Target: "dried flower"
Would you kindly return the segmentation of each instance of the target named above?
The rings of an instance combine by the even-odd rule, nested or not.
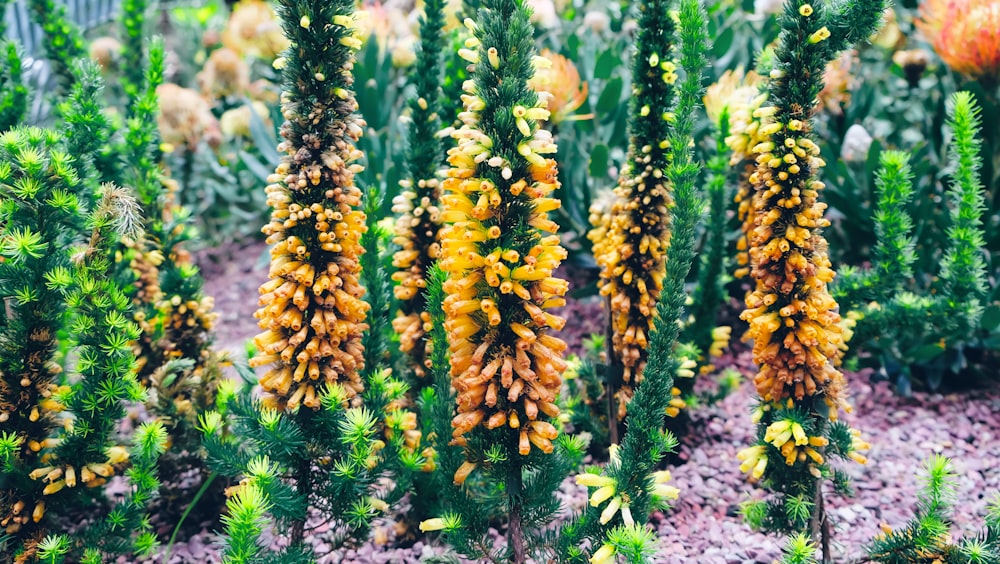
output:
[[[218,122],[211,112],[209,103],[196,91],[173,84],[165,83],[156,88],[160,106],[160,112],[158,118],[159,131],[163,142],[173,145],[185,145],[191,152],[195,150],[203,139],[212,146],[217,146],[221,139],[221,133]]]
[[[240,95],[244,94],[248,89],[250,71],[248,66],[239,54],[230,48],[223,47],[212,52],[198,76],[197,81],[203,95],[211,99],[223,98],[227,96]]]

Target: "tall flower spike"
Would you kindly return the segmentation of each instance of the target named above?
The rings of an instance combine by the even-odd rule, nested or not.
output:
[[[316,409],[320,404],[317,386],[339,383],[351,398],[364,387],[358,372],[363,363],[362,335],[369,306],[363,300],[364,290],[359,283],[360,236],[366,229],[366,216],[359,208],[362,195],[353,178],[363,167],[355,162],[363,155],[355,146],[365,123],[355,114],[357,103],[351,90],[354,51],[359,42],[351,25],[354,3],[348,0],[302,3],[285,0],[279,5],[285,32],[294,45],[284,53],[282,108],[285,119],[279,151],[285,153],[266,189],[273,216],[263,230],[271,247],[270,280],[261,286],[260,307],[255,315],[264,331],[254,339],[260,354],[251,361],[253,366],[272,365],[259,382],[265,391],[264,406],[292,410],[301,405]],[[314,25],[300,25],[308,15]]]
[[[597,214],[610,220],[610,224],[597,227],[590,235],[596,260],[601,267],[601,294],[608,297],[613,352],[623,371],[620,389],[611,391],[618,397],[618,417],[623,418],[647,359],[648,336],[653,326],[654,314],[665,276],[665,258],[670,235],[669,207],[671,203],[670,189],[663,172],[669,162],[670,148],[667,139],[673,117],[667,110],[672,104],[674,86],[677,76],[673,53],[675,37],[675,23],[671,13],[671,1],[660,0],[642,4],[633,63],[633,93],[629,126],[630,138],[628,158],[620,177],[610,215]]]
[[[563,327],[566,320],[546,311],[563,305],[568,283],[553,276],[553,271],[566,256],[548,213],[560,207],[560,201],[550,196],[558,187],[556,162],[546,156],[557,152],[550,133],[537,125],[549,115],[527,83],[532,74],[532,29],[520,1],[493,1],[488,9],[496,12],[473,30],[478,48],[459,51],[473,65],[472,78],[464,83],[462,126],[451,135],[458,143],[448,151],[449,168],[444,186],[441,267],[448,275],[444,306],[451,353],[453,386],[457,392],[458,415],[453,420],[455,442],[464,444],[466,433],[483,424],[489,429],[507,427],[522,456],[529,453],[532,445],[547,453],[552,451],[557,429],[544,419],[559,415],[555,402],[565,364],[562,355],[567,345],[550,333]]]
[[[431,323],[424,294],[428,269],[439,256],[440,246],[438,239],[441,222],[440,201],[440,182],[436,175],[444,155],[443,140],[436,134],[441,128],[441,81],[445,35],[441,33],[444,23],[444,0],[428,0],[421,22],[421,38],[416,64],[409,78],[417,91],[408,103],[412,121],[408,131],[406,162],[408,178],[400,183],[404,190],[394,201],[393,212],[401,214],[397,221],[394,241],[402,248],[393,256],[393,266],[398,270],[391,276],[398,284],[394,290],[396,298],[400,300],[400,310],[392,325],[400,337],[401,352],[409,353],[414,362],[416,374],[423,377],[427,343],[425,325]]]
[[[779,21],[782,29],[769,81],[767,102],[751,114],[759,120],[754,147],[756,169],[748,179],[754,189],[750,212],[754,221],[748,234],[750,275],[755,287],[746,298],[747,309],[740,316],[750,324],[745,338],[753,340],[753,356],[760,369],[753,382],[762,401],[754,415],[758,428],[756,444],[740,452],[741,469],[763,480],[779,494],[780,502],[766,504],[767,522],[780,531],[817,531],[826,553],[828,528],[823,526],[823,476],[832,476],[839,486],[846,487],[846,478],[830,469],[829,457],[865,459],[855,452],[868,446],[844,424],[837,421],[840,410],[851,411],[846,398],[846,380],[837,367],[846,348],[837,303],[827,289],[834,276],[820,230],[830,224],[823,216],[826,205],[817,200],[823,185],[817,178],[824,164],[817,144],[812,139],[812,127],[825,66],[838,52],[874,32],[885,2],[830,2],[789,0]]]

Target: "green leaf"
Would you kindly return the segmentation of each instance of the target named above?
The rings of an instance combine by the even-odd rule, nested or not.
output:
[[[603,114],[608,114],[614,111],[619,104],[623,87],[623,81],[621,77],[615,77],[606,84],[598,100],[596,107],[597,112]]]
[[[610,48],[600,54],[595,65],[594,74],[594,79],[608,79],[612,77],[612,72],[621,62],[621,56],[614,49]]]
[[[590,177],[597,179],[605,178],[608,174],[609,166],[609,149],[607,145],[601,144],[597,144],[592,150],[590,155],[589,172]]]
[[[985,309],[981,319],[981,325],[984,330],[988,332],[994,331],[1000,324],[1000,304],[992,304]]]

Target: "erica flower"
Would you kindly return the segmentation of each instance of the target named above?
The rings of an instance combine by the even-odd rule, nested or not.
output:
[[[766,470],[768,459],[766,452],[767,446],[756,445],[742,450],[737,455],[737,459],[743,461],[739,468],[743,472],[749,472],[755,480],[763,476],[764,471]]]
[[[572,61],[559,54],[543,49],[539,55],[551,63],[538,67],[533,78],[528,82],[529,86],[540,93],[547,93],[547,108],[550,112],[549,120],[554,126],[567,119],[582,119],[589,116],[576,117],[571,115],[587,100],[588,90],[588,83],[580,80],[580,75]]]
[[[1000,77],[1000,0],[926,0],[920,7],[921,18],[914,22],[931,43],[938,54],[948,66],[957,72],[976,78],[995,80]]]
[[[457,392],[458,414],[452,422],[456,442],[464,444],[464,434],[481,425],[488,429],[509,428],[517,437],[519,454],[528,455],[532,446],[550,453],[558,430],[544,419],[560,415],[555,403],[566,362],[562,359],[565,343],[550,333],[562,329],[566,320],[547,311],[563,305],[568,283],[552,275],[567,253],[559,244],[556,224],[547,215],[561,205],[551,194],[558,186],[556,162],[547,156],[557,151],[550,133],[536,125],[550,116],[520,73],[530,53],[503,50],[481,43],[486,35],[469,20],[476,37],[458,53],[475,66],[474,79],[464,83],[462,126],[451,134],[457,145],[448,151],[449,170],[444,182],[440,266],[449,276],[443,287],[448,295],[443,305],[450,344],[453,385]],[[493,85],[501,83],[510,86],[497,92]],[[479,95],[485,88],[493,88],[488,97]]]
[[[363,155],[353,145],[360,137],[364,122],[356,116],[357,104],[351,92],[353,55],[349,50],[356,45],[348,15],[337,15],[332,22],[323,23],[344,48],[324,50],[330,61],[300,60],[309,53],[290,49],[287,56],[286,86],[282,109],[286,122],[281,131],[284,140],[277,148],[285,154],[266,188],[272,218],[263,230],[271,247],[270,280],[260,287],[260,306],[255,315],[264,331],[254,339],[260,354],[251,360],[251,366],[271,366],[259,382],[265,391],[264,406],[275,409],[294,409],[302,404],[315,409],[320,407],[318,388],[325,384],[339,383],[348,399],[363,389],[358,371],[363,365],[362,334],[369,305],[363,301],[364,290],[359,284],[361,236],[366,229],[366,216],[360,209],[361,193],[354,183],[354,175],[363,168],[354,162]],[[306,24],[294,32],[311,33]],[[314,71],[321,62],[325,72]]]
[[[442,95],[440,89],[444,40],[441,32],[444,16],[440,3],[427,4],[421,27],[421,44],[415,70],[409,75],[416,94],[408,103],[411,121],[407,131],[408,141],[405,161],[407,176],[400,184],[403,190],[393,201],[392,211],[397,215],[394,242],[401,247],[393,256],[395,295],[400,302],[400,309],[392,327],[400,336],[400,349],[413,359],[415,373],[418,377],[424,374],[424,361],[427,351],[425,335],[430,327],[430,316],[427,310],[424,295],[427,271],[440,254],[439,232],[441,227],[441,184],[437,176],[444,154],[443,140],[439,136]]]
[[[628,158],[620,176],[610,214],[593,214],[592,218],[606,220],[587,235],[594,243],[593,249],[596,261],[601,268],[600,291],[608,300],[614,358],[608,361],[623,368],[620,390],[610,389],[618,401],[618,417],[623,419],[647,359],[648,336],[653,326],[654,313],[665,275],[665,258],[670,236],[669,222],[670,190],[664,174],[671,153],[667,139],[672,115],[664,111],[670,104],[677,75],[675,63],[669,59],[673,47],[675,22],[664,12],[648,27],[641,27],[636,42],[638,50],[633,61],[634,89],[629,128],[630,137]]]

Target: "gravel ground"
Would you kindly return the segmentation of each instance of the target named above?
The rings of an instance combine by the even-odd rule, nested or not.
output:
[[[848,374],[855,411],[846,418],[872,443],[868,465],[843,464],[854,480],[855,496],[850,498],[828,497],[829,514],[834,526],[834,560],[839,563],[859,563],[865,543],[878,532],[881,522],[896,527],[905,523],[912,514],[920,482],[916,475],[922,463],[935,452],[952,458],[957,480],[953,535],[973,534],[981,528],[988,503],[1000,487],[1000,388],[944,395],[915,393],[911,398],[896,397],[886,383],[873,384],[866,375]],[[674,484],[683,491],[674,508],[651,518],[661,542],[654,562],[667,564],[696,562],[702,564],[770,563],[780,554],[780,539],[752,532],[737,515],[738,504],[749,497],[762,495],[738,469],[737,452],[751,441],[753,428],[749,421],[749,407],[754,399],[752,385],[746,381],[737,391],[715,405],[698,408],[692,415],[691,431],[681,442],[678,465],[672,468]],[[203,255],[201,263],[208,280],[205,292],[216,297],[216,309],[220,312],[218,344],[241,355],[243,341],[256,333],[252,312],[256,305],[257,287],[267,274],[257,263],[265,247],[256,244],[232,249],[213,262]],[[371,540],[358,548],[333,550],[330,543],[336,532],[319,527],[311,537],[323,564],[412,563],[446,551],[439,544],[419,542],[408,548],[393,547],[392,522],[379,523]],[[218,526],[207,522],[200,534],[174,546],[170,564],[218,562],[218,542],[211,531]],[[600,300],[592,299],[567,305],[568,341],[577,346],[582,335],[601,330]],[[569,511],[582,507],[587,497],[586,489],[566,480],[560,493]],[[744,375],[753,373],[747,350],[718,364],[736,366]]]

